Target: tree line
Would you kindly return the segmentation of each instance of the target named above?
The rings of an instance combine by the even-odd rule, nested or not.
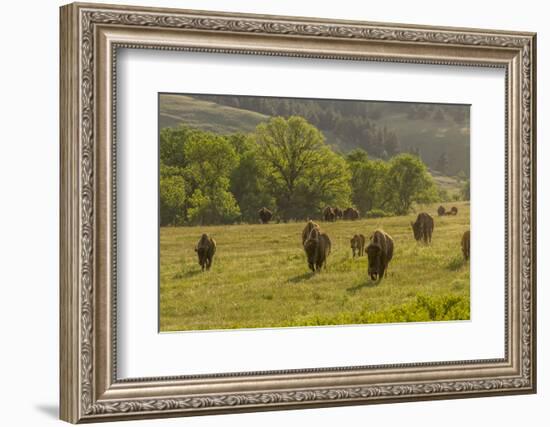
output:
[[[321,131],[301,116],[282,117],[276,116],[261,124],[250,134],[239,133],[224,135],[208,132],[182,125],[176,128],[163,128],[160,134],[160,225],[191,225],[228,224],[241,222],[258,223],[258,210],[264,206],[272,210],[278,220],[285,221],[319,217],[324,206],[356,207],[362,215],[400,215],[408,213],[414,203],[427,203],[441,200],[441,196],[426,166],[419,157],[412,154],[398,154],[387,160],[370,158],[364,149],[356,149],[345,155],[333,151],[326,142]]]

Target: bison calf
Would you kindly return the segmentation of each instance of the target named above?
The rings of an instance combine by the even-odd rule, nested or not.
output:
[[[313,272],[320,271],[323,266],[326,268],[326,260],[331,250],[331,243],[330,239],[326,233],[322,233],[318,228],[313,228],[310,233],[304,244],[304,249],[306,253],[308,265]]]
[[[198,262],[201,267],[202,271],[209,270],[212,264],[214,255],[216,251],[216,243],[214,239],[209,237],[207,234],[202,234],[202,235],[195,248],[195,252],[197,252],[198,256]]]
[[[381,230],[376,230],[370,238],[370,242],[366,250],[368,258],[368,274],[373,281],[378,278],[380,280],[387,275],[387,270],[389,263],[393,257],[394,245],[393,239],[388,234]]]
[[[462,238],[461,243],[462,252],[465,260],[468,260],[470,257],[470,230],[468,230],[463,234]]]
[[[350,238],[350,243],[352,251],[353,257],[354,259],[356,255],[356,252],[358,256],[363,256],[364,252],[365,240],[365,236],[362,234],[355,234],[351,240]]]
[[[431,242],[434,225],[434,219],[428,214],[422,211],[417,217],[416,222],[411,222],[411,227],[412,227],[415,240],[418,241],[423,240],[426,244]]]

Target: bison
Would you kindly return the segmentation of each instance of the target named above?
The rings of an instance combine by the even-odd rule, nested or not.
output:
[[[201,267],[202,271],[209,270],[212,264],[214,255],[216,251],[216,243],[214,239],[210,237],[206,234],[203,234],[195,247],[195,251],[198,255],[198,262]]]
[[[351,207],[347,207],[343,212],[343,219],[348,220],[357,220],[359,217],[359,211],[356,209]]]
[[[318,228],[313,228],[310,233],[304,244],[304,249],[306,253],[308,265],[313,272],[320,271],[323,266],[326,268],[326,260],[331,250],[331,243],[330,239],[326,233],[322,233]]]
[[[336,219],[342,219],[343,215],[343,211],[338,207],[334,207],[333,209],[336,217]]]
[[[446,210],[445,210],[444,206],[439,206],[437,210],[438,217],[439,216],[444,216],[446,214]]]
[[[432,235],[434,227],[434,219],[428,214],[422,211],[417,217],[416,222],[411,222],[412,227],[415,240],[418,241],[423,240],[425,244],[431,243]]]
[[[450,211],[450,214],[453,215],[457,215],[458,211],[457,207],[453,206]]]
[[[350,243],[352,251],[353,257],[354,259],[355,257],[357,252],[357,256],[364,256],[365,236],[362,234],[355,234],[351,240],[350,238]]]
[[[270,210],[265,207],[262,207],[258,212],[258,213],[261,223],[266,224],[272,219],[273,215],[273,214]]]
[[[336,217],[336,215],[333,208],[329,206],[328,206],[324,209],[323,213],[323,217],[325,221],[331,222],[335,221]]]
[[[388,265],[392,258],[393,257],[394,245],[393,239],[388,234],[381,230],[376,230],[370,238],[370,242],[366,250],[368,258],[368,274],[373,281],[378,278],[380,280],[387,275]]]
[[[470,257],[470,230],[468,230],[464,232],[464,233],[461,240],[461,246],[463,255],[465,260],[468,260]]]
[[[314,228],[319,229],[319,225],[311,220],[309,220],[304,228],[302,232],[302,244],[304,244],[311,232]]]

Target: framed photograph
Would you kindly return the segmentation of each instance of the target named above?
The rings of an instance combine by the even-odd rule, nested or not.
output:
[[[86,422],[529,393],[536,392],[536,115],[536,34],[529,33],[87,4],[73,4],[61,7],[61,56],[60,113],[61,157],[60,418],[73,423]]]

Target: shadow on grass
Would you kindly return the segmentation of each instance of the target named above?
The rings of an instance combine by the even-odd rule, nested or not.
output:
[[[300,275],[295,276],[288,279],[288,282],[293,283],[299,283],[299,282],[307,280],[314,276],[316,274],[313,272],[307,272]]]
[[[370,280],[372,279],[367,278],[364,282],[352,287],[346,289],[348,292],[354,294],[360,291],[364,288],[372,288],[376,287],[381,283],[383,279],[381,278],[375,281]]]
[[[195,269],[191,269],[184,271],[180,271],[174,274],[173,279],[183,279],[193,277],[197,275],[202,273],[202,271],[199,267]]]

